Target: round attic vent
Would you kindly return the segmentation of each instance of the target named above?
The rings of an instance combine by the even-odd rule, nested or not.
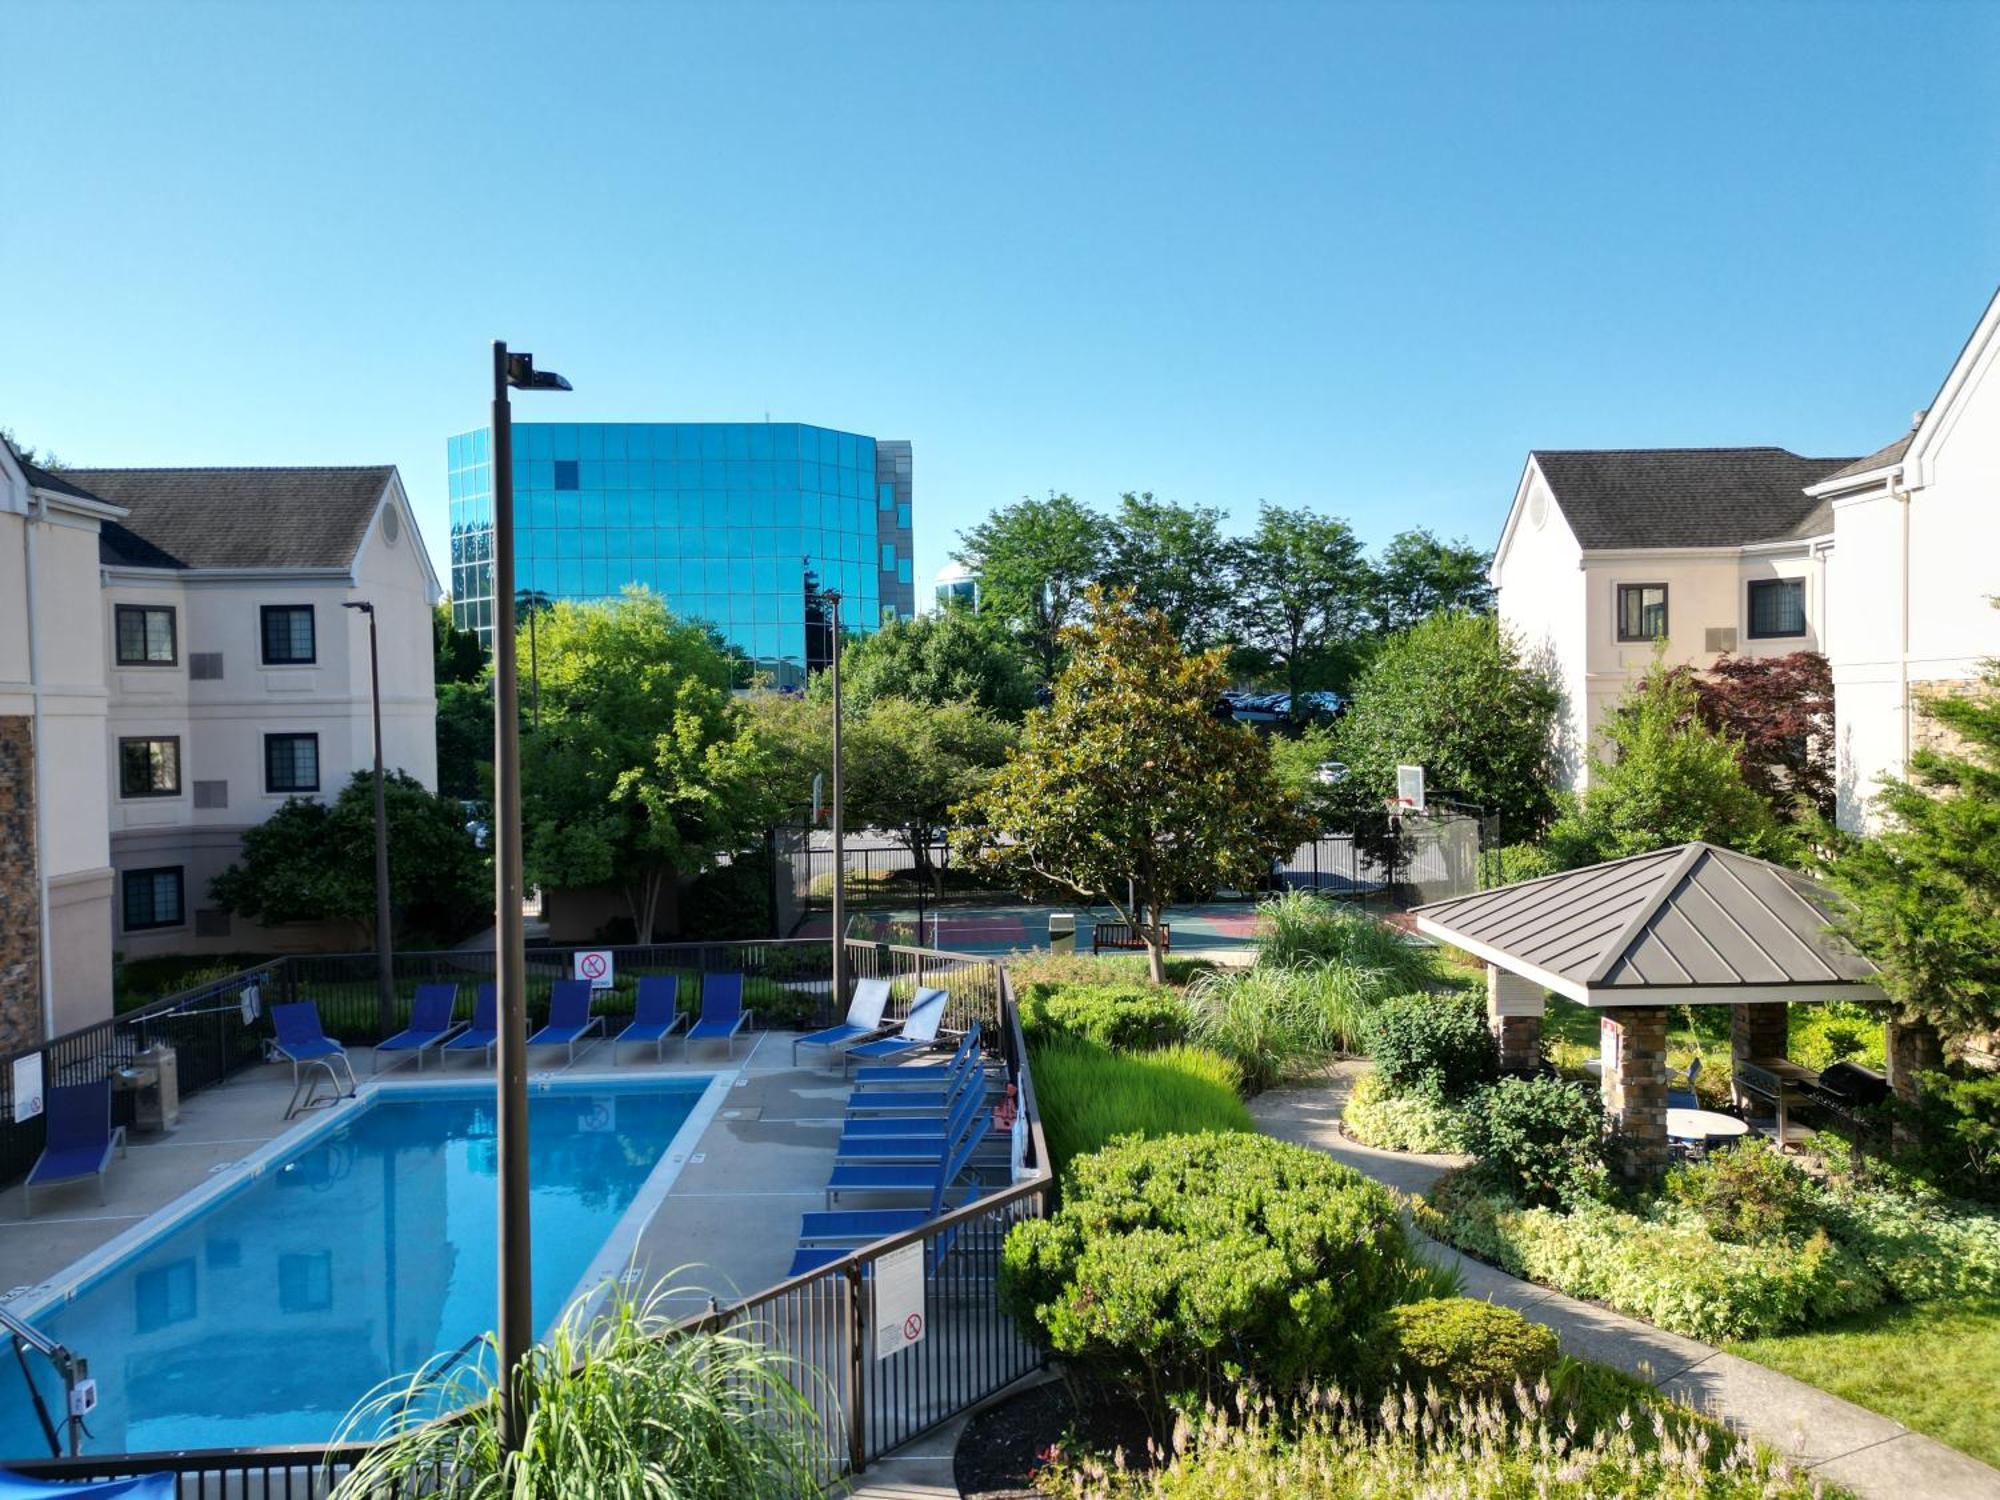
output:
[[[392,547],[397,543],[401,531],[399,510],[393,504],[384,513],[382,531],[385,542]]]
[[[1548,503],[1546,494],[1537,488],[1531,494],[1528,507],[1528,513],[1531,524],[1537,529],[1543,527],[1547,518]]]

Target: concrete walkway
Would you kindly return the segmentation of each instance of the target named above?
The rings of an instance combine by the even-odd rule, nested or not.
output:
[[[1643,1322],[1511,1276],[1440,1245],[1436,1249],[1463,1275],[1466,1295],[1510,1306],[1557,1332],[1565,1352],[1619,1368],[1793,1457],[1829,1480],[1872,1500],[2000,1500],[2000,1473],[1944,1444],[1781,1373]],[[1417,1194],[1464,1159],[1378,1151],[1358,1144],[1339,1133],[1339,1112],[1362,1065],[1343,1065],[1324,1085],[1272,1091],[1251,1102],[1251,1112],[1266,1134],[1319,1149],[1391,1187]]]

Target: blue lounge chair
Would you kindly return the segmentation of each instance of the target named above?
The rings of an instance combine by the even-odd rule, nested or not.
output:
[[[737,973],[705,975],[701,988],[701,1013],[699,1019],[684,1033],[684,1061],[693,1040],[725,1040],[732,1058],[735,1038],[753,1014],[742,1007],[744,975]]]
[[[601,1037],[604,1033],[604,1017],[592,1013],[593,989],[589,980],[556,980],[552,985],[548,1023],[526,1039],[527,1047],[564,1045],[570,1062],[574,1064],[576,1044],[595,1029]]]
[[[413,1000],[409,1025],[405,1030],[379,1043],[374,1050],[373,1071],[379,1072],[384,1054],[413,1053],[421,1072],[425,1051],[444,1042],[456,1028],[453,1017],[456,1005],[457,985],[452,983],[420,984]]]
[[[1686,1074],[1686,1089],[1668,1089],[1667,1102],[1669,1108],[1700,1109],[1700,1103],[1695,1086],[1702,1067],[1700,1056],[1696,1055],[1690,1062]]]
[[[274,1046],[277,1052],[292,1064],[295,1092],[298,1086],[300,1064],[323,1067],[338,1090],[340,1080],[334,1064],[347,1075],[346,1095],[353,1095],[357,1083],[343,1046],[325,1035],[315,1001],[307,1001],[273,1005],[270,1010],[276,1034]]]
[[[481,1051],[487,1064],[491,1066],[498,1036],[497,995],[496,984],[489,982],[477,985],[473,1020],[467,1028],[444,1043],[441,1048],[441,1061],[443,1053]]]
[[[884,1059],[902,1057],[929,1049],[935,1045],[944,1017],[948,995],[943,989],[928,988],[917,990],[909,1013],[897,1034],[846,1048],[843,1054],[846,1064],[850,1066],[857,1061],[878,1062]]]
[[[942,1118],[949,1113],[963,1087],[977,1087],[982,1094],[988,1082],[983,1059],[978,1048],[978,1025],[968,1032],[969,1045],[956,1054],[950,1072],[932,1087],[919,1089],[882,1087],[854,1089],[849,1096],[845,1110],[849,1116],[888,1115],[915,1118]]]
[[[108,1077],[81,1084],[55,1086],[49,1090],[45,1104],[46,1145],[23,1185],[24,1217],[32,1217],[32,1188],[96,1176],[100,1203],[105,1199],[104,1179],[114,1148],[122,1157],[125,1149],[125,1127],[111,1125],[111,1084]]]
[[[614,1064],[619,1045],[651,1043],[656,1046],[656,1060],[663,1060],[663,1044],[680,1026],[685,1018],[678,1010],[678,988],[677,975],[643,977],[639,980],[633,1020],[612,1041]]]
[[[934,1163],[946,1155],[976,1118],[985,1113],[984,1090],[967,1087],[958,1094],[940,1128],[926,1131],[856,1130],[855,1125],[879,1126],[896,1124],[922,1126],[936,1125],[931,1121],[886,1120],[878,1119],[850,1122],[836,1145],[836,1163],[855,1161],[904,1161]]]
[[[860,1088],[921,1088],[933,1090],[947,1088],[958,1075],[967,1059],[977,1051],[981,1025],[975,1021],[965,1034],[951,1057],[946,1061],[926,1064],[870,1065],[855,1070],[852,1081]]]
[[[876,977],[860,981],[856,986],[845,1020],[835,1026],[796,1038],[793,1043],[793,1065],[797,1065],[799,1047],[812,1046],[831,1050],[872,1038],[882,1031],[882,1018],[890,996],[890,982]]]
[[[945,1173],[944,1188],[948,1189],[968,1172],[977,1149],[988,1132],[989,1119],[981,1101],[955,1115],[949,1150],[932,1159],[917,1162],[837,1161],[826,1185],[826,1208],[831,1212],[842,1192],[937,1196],[939,1173]]]

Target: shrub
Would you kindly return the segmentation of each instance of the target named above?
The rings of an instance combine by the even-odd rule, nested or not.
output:
[[[697,874],[680,893],[678,927],[683,934],[705,942],[764,938],[773,930],[772,900],[773,870],[770,851],[759,849],[733,855],[729,863],[715,865]]]
[[[1715,1238],[1736,1244],[1807,1234],[1822,1227],[1820,1195],[1808,1176],[1785,1160],[1775,1148],[1759,1138],[1747,1138],[1733,1146],[1712,1153],[1706,1160],[1672,1169],[1665,1182],[1667,1197],[1694,1210]]]
[[[1198,1047],[1184,1045],[1148,1053],[1120,1055],[1086,1042],[1064,1038],[1033,1049],[1031,1066],[1052,1166],[1061,1175],[1073,1160],[1123,1135],[1160,1136],[1175,1132],[1252,1131],[1255,1125],[1237,1093],[1238,1073],[1231,1060]]]
[[[1558,872],[1562,867],[1555,855],[1539,844],[1513,844],[1491,851],[1488,878],[1492,885],[1503,885],[1535,879]]]
[[[1583,1086],[1544,1076],[1505,1079],[1480,1093],[1465,1114],[1467,1145],[1490,1174],[1521,1202],[1540,1204],[1577,1203],[1599,1194],[1607,1177],[1603,1111],[1596,1094]]]
[[[1146,955],[1133,953],[1091,954],[1087,931],[1083,936],[1083,951],[1058,954],[1047,950],[1016,951],[1005,960],[1017,987],[1036,985],[1151,985]],[[1214,966],[1204,958],[1168,955],[1166,965],[1167,986],[1182,986]]]
[[[1884,1066],[1885,1044],[1883,1017],[1866,1007],[1842,1002],[1819,1005],[1796,1005],[1789,1008],[1787,1056],[1811,1068],[1822,1069],[1837,1061],[1853,1061],[1878,1070]]]
[[[1958,1078],[1938,1071],[1923,1075],[1921,1101],[1914,1118],[1919,1145],[1902,1150],[1899,1160],[1943,1190],[1977,1198],[2000,1197],[2000,1074]]]
[[[529,1415],[519,1451],[502,1451],[491,1359],[434,1362],[414,1376],[383,1385],[344,1419],[338,1442],[389,1440],[368,1451],[335,1489],[342,1500],[411,1490],[468,1495],[671,1495],[692,1500],[776,1499],[817,1492],[814,1462],[820,1430],[809,1403],[787,1377],[788,1356],[753,1339],[717,1332],[674,1335],[675,1319],[664,1311],[681,1292],[663,1288],[642,1305],[617,1297],[595,1318],[586,1317],[587,1297],[573,1306],[545,1343],[532,1349],[518,1376]],[[462,1409],[459,1421],[435,1422],[433,1416]]]
[[[1177,993],[1155,986],[1054,986],[1039,984],[1026,987],[1020,995],[1020,1017],[1029,1042],[1036,1044],[1056,1036],[1071,1036],[1119,1051],[1167,1046],[1187,1040],[1189,1029],[1188,1006]]]
[[[1371,1012],[1363,1026],[1363,1043],[1378,1072],[1393,1091],[1445,1102],[1463,1098],[1498,1076],[1498,1053],[1481,1004],[1463,992],[1443,995],[1413,994],[1391,999]]]
[[[1247,1087],[1254,1093],[1283,1078],[1309,1075],[1341,1054],[1359,1051],[1365,1017],[1390,991],[1381,972],[1332,961],[1287,969],[1259,966],[1248,970],[1216,971],[1200,978],[1188,991],[1194,1037],[1239,1060]]]
[[[1121,1141],[1072,1163],[1061,1206],[1051,1218],[1024,1222],[1010,1232],[1002,1252],[1001,1297],[1027,1335],[1076,1363],[1084,1373],[1138,1392],[1151,1411],[1221,1399],[1247,1379],[1278,1392],[1360,1368],[1381,1315],[1410,1279],[1413,1259],[1395,1199],[1388,1190],[1314,1150],[1253,1135],[1208,1134]]]
[[[1290,968],[1334,962],[1375,973],[1385,994],[1422,988],[1437,980],[1438,968],[1435,950],[1411,943],[1401,932],[1365,912],[1332,902],[1308,891],[1290,890],[1259,903],[1256,910],[1264,928],[1257,941],[1257,963],[1261,966]]]
[[[1377,1074],[1367,1074],[1358,1079],[1342,1111],[1342,1122],[1348,1133],[1361,1143],[1379,1149],[1435,1154],[1462,1152],[1467,1148],[1462,1110],[1422,1096],[1392,1093]]]
[[[1645,1390],[1595,1430],[1572,1427],[1560,1393],[1539,1386],[1520,1404],[1404,1393],[1375,1406],[1334,1393],[1304,1414],[1253,1401],[1246,1419],[1213,1409],[1176,1438],[1171,1459],[1156,1469],[1087,1460],[1043,1476],[1041,1487],[1076,1500],[1265,1500],[1269,1497],[1534,1496],[1549,1500],[1587,1500],[1603,1496],[1644,1496],[1656,1500],[1817,1500],[1825,1485],[1689,1411]]]
[[[1419,1301],[1391,1309],[1383,1331],[1384,1371],[1398,1383],[1419,1390],[1426,1387],[1474,1395],[1501,1395],[1518,1383],[1531,1388],[1556,1359],[1559,1346],[1554,1332],[1506,1307],[1462,1297]]]

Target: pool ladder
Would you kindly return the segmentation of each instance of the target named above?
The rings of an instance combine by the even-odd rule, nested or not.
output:
[[[89,1379],[87,1361],[73,1354],[65,1346],[44,1335],[0,1306],[0,1326],[13,1350],[37,1418],[53,1457],[63,1457],[63,1444],[43,1396],[35,1383],[26,1355],[31,1350],[48,1360],[63,1380],[66,1409],[62,1422],[67,1431],[69,1457],[80,1456],[84,1427],[83,1418],[95,1403],[95,1383]]]

